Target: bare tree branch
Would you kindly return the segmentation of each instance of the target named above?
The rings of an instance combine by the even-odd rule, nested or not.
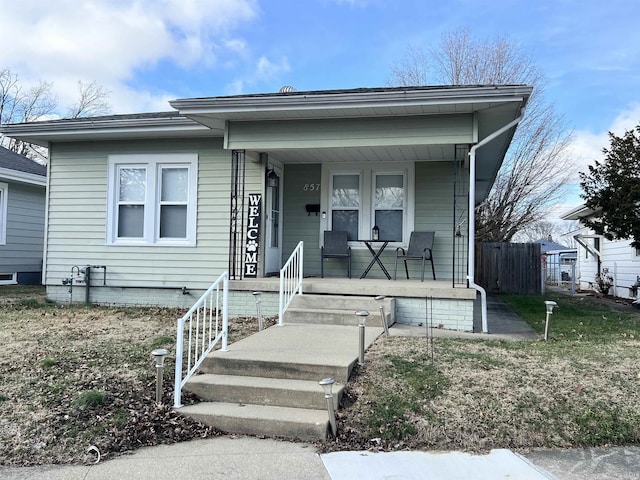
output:
[[[108,100],[111,92],[100,85],[95,81],[88,84],[78,81],[79,98],[78,102],[72,105],[68,110],[67,118],[76,118],[103,115],[107,114],[111,112],[111,106]]]
[[[50,118],[58,118],[58,102],[53,92],[53,83],[40,81],[37,85],[25,90],[19,80],[18,75],[5,68],[0,71],[0,124],[33,122]],[[110,92],[95,82],[88,83],[78,82],[79,92],[79,100],[68,109],[69,117],[73,118],[105,114],[110,112],[110,106],[108,100]],[[46,163],[46,149],[20,140],[1,136],[0,145],[17,153],[28,157],[40,163]]]
[[[479,40],[473,37],[467,29],[446,33],[439,44],[429,49],[427,55],[412,46],[405,59],[392,69],[391,84],[405,86],[407,79],[423,79],[420,84],[427,85],[426,79],[422,76],[427,64],[434,67],[434,77],[436,83],[456,85],[483,85],[528,84],[535,87],[527,106],[526,115],[519,125],[493,187],[486,200],[476,209],[476,239],[483,241],[510,241],[517,232],[545,217],[551,206],[565,194],[575,167],[569,159],[568,149],[571,136],[566,130],[563,118],[557,114],[552,106],[544,102],[543,95],[545,81],[544,76],[528,54],[519,49],[517,45],[508,39],[500,37],[492,40]]]

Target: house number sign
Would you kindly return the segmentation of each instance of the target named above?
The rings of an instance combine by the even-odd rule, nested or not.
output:
[[[244,272],[243,276],[247,278],[256,278],[258,269],[258,259],[260,232],[261,210],[261,204],[262,194],[249,194],[248,215],[248,223],[246,233],[244,264],[243,268]]]

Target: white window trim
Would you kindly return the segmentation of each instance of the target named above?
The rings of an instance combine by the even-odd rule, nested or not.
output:
[[[0,182],[0,245],[6,245],[7,224],[8,204],[8,184]]]
[[[148,246],[196,246],[198,154],[183,153],[181,154],[126,154],[110,155],[108,163],[108,182],[106,240],[107,245]],[[159,178],[160,167],[187,167],[189,171],[189,188],[187,206],[187,216],[186,239],[181,239],[172,238],[166,239],[159,238],[160,193]],[[145,167],[147,171],[147,182],[145,196],[144,238],[117,238],[118,201],[118,170],[119,166],[138,167]]]
[[[0,272],[0,276],[11,275],[11,279],[7,280],[0,278],[0,285],[13,285],[17,284],[17,272],[7,273]]]
[[[372,169],[371,178],[371,202],[369,215],[372,223],[375,221],[375,214],[376,208],[375,203],[376,179],[378,175],[401,175],[403,179],[403,186],[405,193],[403,201],[403,206],[401,210],[403,213],[403,229],[402,234],[403,242],[390,242],[390,245],[401,246],[408,242],[408,238],[410,234],[410,230],[408,231],[406,227],[408,220],[408,195],[409,191],[408,184],[408,172],[405,170],[386,170]],[[370,228],[374,228],[372,224]]]
[[[326,218],[322,219],[321,228],[319,233],[321,246],[323,241],[323,231],[331,229],[331,200],[334,174],[360,174],[361,200],[358,237],[364,239],[371,238],[373,225],[373,216],[375,208],[373,196],[375,178],[375,174],[404,174],[406,186],[405,211],[405,218],[402,242],[390,242],[388,247],[407,247],[410,234],[414,229],[415,209],[415,164],[411,162],[391,162],[375,163],[369,163],[347,164],[343,165],[335,164],[322,164],[321,211],[327,213]],[[365,249],[366,247],[363,243],[350,241],[349,245],[356,249],[360,248]]]

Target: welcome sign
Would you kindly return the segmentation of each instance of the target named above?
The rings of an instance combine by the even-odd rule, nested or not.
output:
[[[258,259],[261,217],[261,194],[249,194],[248,217],[248,223],[246,232],[245,253],[244,259],[243,276],[247,278],[256,278],[258,269]]]

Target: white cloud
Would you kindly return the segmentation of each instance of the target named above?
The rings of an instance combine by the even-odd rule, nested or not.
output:
[[[627,130],[631,130],[640,123],[640,103],[633,103],[619,114],[605,131],[598,132],[594,132],[583,130],[576,131],[572,143],[572,147],[575,159],[580,171],[586,171],[588,165],[593,164],[593,160],[599,160],[603,159],[602,149],[608,147],[610,143],[608,132],[612,132],[619,136],[623,135]]]
[[[571,146],[573,157],[578,171],[587,172],[588,165],[592,165],[595,160],[602,160],[604,156],[602,150],[610,145],[608,131],[620,136],[640,123],[640,103],[632,103],[615,118],[606,130],[598,132],[583,130],[575,131]],[[564,202],[552,206],[548,219],[553,220],[557,219],[563,214],[584,202],[580,195],[582,191],[579,184],[579,179],[576,175],[575,183],[565,197]]]
[[[127,111],[139,111],[166,98],[161,92],[154,100],[146,91],[134,92],[128,85],[137,73],[152,68],[163,61],[181,68],[210,67],[216,64],[220,52],[237,52],[242,50],[245,42],[233,34],[234,28],[255,19],[259,13],[255,0],[140,0],[133,2],[122,0],[89,0],[82,2],[75,0],[58,0],[54,2],[43,2],[39,0],[0,0],[3,22],[0,31],[0,44],[12,47],[0,49],[0,68],[10,68],[26,84],[40,80],[52,82],[62,105],[71,104],[76,98],[78,80],[89,82],[95,80],[112,92],[112,102],[117,112],[124,105]],[[169,108],[165,102],[163,109]]]
[[[290,68],[288,61],[286,57],[281,58],[278,62],[274,62],[270,60],[265,56],[263,56],[258,60],[257,67],[257,72],[258,78],[262,80],[267,80],[275,77],[282,73],[290,72]]]

